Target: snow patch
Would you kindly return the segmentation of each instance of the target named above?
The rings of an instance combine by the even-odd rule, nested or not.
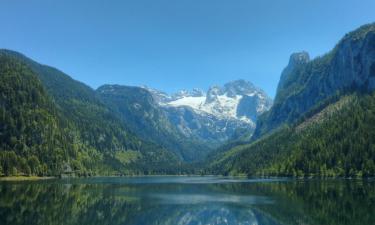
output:
[[[167,105],[175,107],[184,106],[189,106],[197,112],[203,112],[214,115],[219,118],[230,118],[237,119],[237,107],[242,97],[241,95],[237,95],[234,97],[229,97],[225,94],[223,95],[218,95],[216,100],[208,103],[206,103],[206,97],[183,97],[174,101],[168,102]]]
[[[168,102],[167,105],[174,106],[174,107],[183,106],[189,106],[194,109],[199,109],[204,103],[206,99],[206,97],[183,97],[174,101]]]

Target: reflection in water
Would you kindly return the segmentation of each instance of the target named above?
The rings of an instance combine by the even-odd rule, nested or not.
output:
[[[251,210],[244,210],[240,211],[234,210],[227,208],[213,205],[212,207],[206,206],[200,207],[193,210],[182,211],[179,216],[174,218],[174,221],[170,221],[169,225],[170,224],[186,225],[187,224],[227,224],[250,225],[254,225],[258,224],[256,218],[254,214]]]
[[[44,224],[48,225],[65,224],[89,225],[96,224],[126,225],[147,224],[180,225],[201,224],[255,224],[259,225],[278,224],[346,225],[362,225],[373,224],[373,217],[375,210],[375,182],[369,181],[356,181],[334,180],[328,181],[252,180],[227,179],[212,177],[141,177],[137,178],[99,178],[12,183],[6,182],[0,183],[0,224]]]
[[[245,205],[261,204],[271,203],[271,201],[266,198],[257,196],[240,196],[236,195],[218,194],[209,194],[211,195],[203,194],[156,194],[151,196],[161,201],[158,203],[171,204],[186,204],[190,205],[195,204],[204,204],[211,203],[215,204],[224,203],[241,204]]]

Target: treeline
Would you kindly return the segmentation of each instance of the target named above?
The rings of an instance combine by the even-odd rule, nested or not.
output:
[[[6,50],[0,50],[0,176],[28,175],[47,176],[58,176],[62,174],[87,176],[94,175],[125,175],[148,174],[176,174],[185,173],[188,169],[184,166],[173,166],[179,165],[180,161],[174,154],[160,146],[143,140],[134,135],[118,117],[107,107],[100,100],[94,90],[87,86],[72,79],[62,72],[50,67],[41,65],[29,59],[18,53]]]
[[[0,175],[2,174],[6,176],[27,175],[25,176],[35,175],[40,176],[47,175],[48,168],[46,164],[41,164],[39,160],[36,156],[21,157],[16,155],[17,154],[13,151],[1,151],[0,154]]]
[[[69,148],[69,142],[64,143],[65,138],[59,126],[59,121],[56,111],[51,100],[47,95],[41,84],[34,73],[28,67],[11,57],[0,54],[0,141],[0,172],[6,175],[15,175],[19,174],[36,175],[44,175],[60,166],[62,162],[67,160],[68,155],[74,155],[73,148]]]
[[[333,112],[327,113],[316,121],[309,121],[309,119],[302,122],[308,124],[297,124],[291,127],[286,126],[251,144],[243,146],[241,151],[235,151],[225,160],[219,163],[212,163],[210,172],[214,173],[229,174],[245,174],[249,176],[283,176],[306,177],[316,176],[325,177],[369,177],[375,175],[375,131],[373,128],[375,125],[375,94],[367,94],[361,93],[350,96],[342,97],[338,102],[332,104],[344,104],[340,101],[351,101],[341,107],[331,107]]]
[[[369,177],[375,175],[375,130],[373,129],[375,125],[375,94],[371,95],[365,95],[361,94],[354,97],[349,105],[340,110],[319,124],[310,126],[304,131],[299,134],[297,140],[290,145],[291,153],[288,157],[275,163],[261,172],[271,175],[275,174],[291,176],[330,176],[353,177]]]

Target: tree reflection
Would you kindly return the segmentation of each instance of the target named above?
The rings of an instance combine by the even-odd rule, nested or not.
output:
[[[299,224],[321,225],[328,224],[332,225],[359,224],[364,225],[373,223],[371,216],[375,207],[375,190],[374,182],[356,181],[298,181],[276,182],[226,183],[198,184],[166,183],[162,184],[96,183],[78,181],[67,183],[58,180],[45,182],[0,183],[0,224],[44,224],[48,225],[67,224],[78,224],[82,225],[95,224],[101,225],[108,224],[116,225],[121,224],[215,224]]]

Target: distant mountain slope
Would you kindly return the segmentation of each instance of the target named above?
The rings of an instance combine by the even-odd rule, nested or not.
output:
[[[157,104],[149,91],[143,88],[118,85],[103,85],[97,89],[97,93],[103,101],[112,111],[116,112],[126,125],[140,137],[151,142],[158,143],[176,154],[186,161],[192,161],[201,159],[206,155],[208,151],[212,150],[209,146],[193,138],[187,138],[181,134],[171,122],[162,108]]]
[[[205,113],[210,114],[220,119],[235,119],[250,123],[255,123],[256,118],[271,107],[272,101],[263,90],[256,87],[250,82],[243,80],[237,80],[225,84],[223,87],[215,86],[211,87],[206,94],[197,88],[190,92],[185,90],[179,92],[171,96],[165,95],[165,93],[157,92],[153,92],[154,96],[158,99],[160,104],[171,107],[176,107],[187,106],[192,108],[198,113]],[[161,99],[160,95],[165,97]]]
[[[130,87],[118,85],[103,85],[96,90],[101,99],[110,109],[118,114],[127,126],[139,136],[145,139],[161,145],[172,151],[178,155],[185,161],[189,161],[201,160],[215,148],[232,139],[236,139],[245,135],[248,140],[254,128],[254,122],[258,116],[270,107],[272,100],[261,90],[249,82],[242,80],[227,83],[224,87],[212,87],[207,94],[197,88],[190,91],[183,90],[173,95],[169,95],[160,91],[150,88]]]
[[[47,171],[49,174],[54,173],[58,173],[62,170],[61,164],[72,164],[71,159],[77,160],[74,166],[69,165],[76,170],[89,171],[101,174],[117,172],[118,173],[138,173],[169,172],[173,168],[171,165],[179,164],[178,160],[175,155],[167,151],[161,147],[143,140],[134,135],[110,110],[98,97],[94,90],[83,84],[72,79],[68,76],[60,71],[51,67],[41,65],[18,53],[6,50],[1,50],[0,53],[5,60],[12,60],[31,71],[37,79],[41,81],[51,102],[60,121],[61,129],[65,129],[63,134],[68,138],[63,141],[61,152],[72,151],[69,146],[74,145],[73,149],[80,149],[79,153],[75,153],[70,157],[63,153],[64,157],[62,161],[54,162],[56,169]],[[26,139],[22,139],[20,145],[30,146]],[[10,71],[17,70],[18,66],[8,67],[4,67]],[[10,131],[7,125],[3,130],[7,136]],[[19,79],[26,79],[23,73],[19,73]],[[11,80],[4,80],[5,85],[10,85]],[[49,148],[58,148],[59,145],[52,144]],[[17,127],[21,133],[23,132],[22,127]],[[15,114],[13,119],[17,120],[17,114]],[[26,87],[28,82],[23,82]],[[54,152],[48,152],[53,156]],[[42,121],[40,126],[44,126]],[[15,150],[11,148],[10,151]]]
[[[147,88],[152,94],[155,100],[167,114],[169,118],[172,122],[185,137],[191,138],[195,138],[212,146],[217,147],[233,138],[237,138],[243,135],[251,136],[255,127],[255,123],[259,115],[263,113],[271,107],[272,101],[262,90],[256,87],[250,82],[242,80],[238,80],[227,83],[223,87],[215,86],[211,87],[207,93],[195,88],[192,92],[184,90],[172,95],[167,94],[154,89]]]
[[[274,104],[269,111],[262,115],[258,121],[253,143],[231,147],[226,151],[218,151],[210,165],[210,171],[215,173],[232,174],[263,175],[294,176],[375,176],[375,135],[374,131],[375,119],[375,24],[370,24],[346,35],[330,53],[317,59],[311,60],[305,52],[292,55],[288,67],[283,71]]]
[[[296,121],[313,106],[335,94],[349,90],[373,90],[375,87],[375,24],[368,24],[346,35],[331,52],[321,57],[311,60],[306,52],[292,55],[289,64],[283,72],[281,77],[273,107],[258,120],[254,136],[256,138],[269,131],[276,128],[284,123],[289,124]]]

